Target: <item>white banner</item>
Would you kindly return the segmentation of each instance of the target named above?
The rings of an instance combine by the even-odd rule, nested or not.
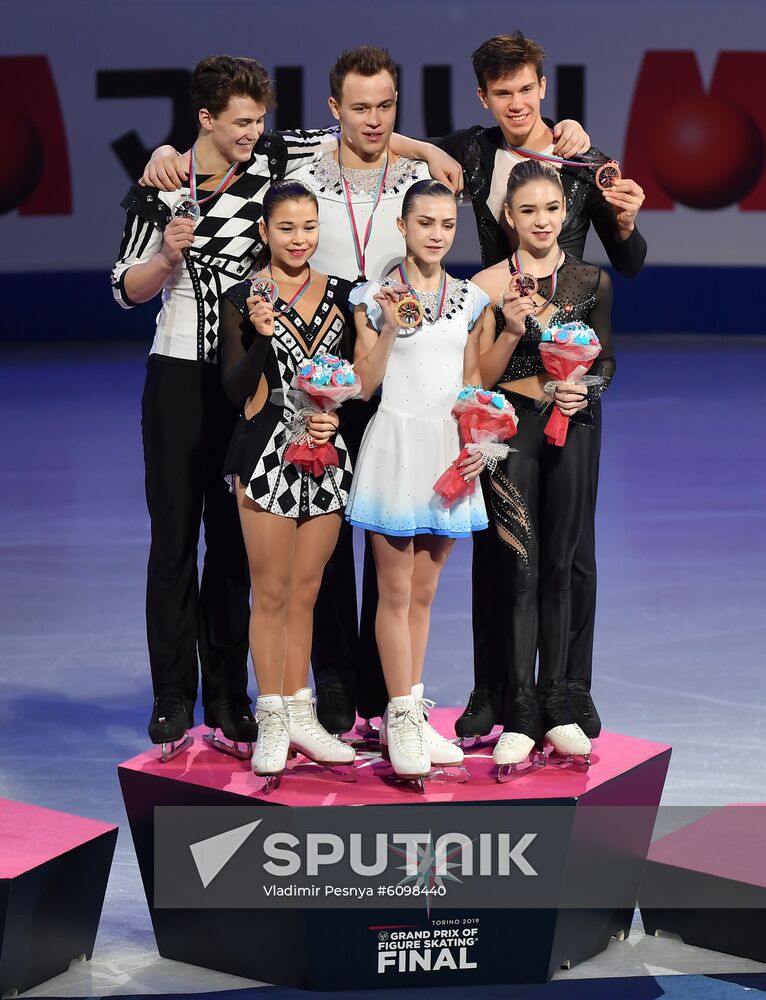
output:
[[[131,180],[123,163],[141,147],[154,148],[178,123],[170,93],[184,87],[185,74],[204,55],[221,52],[255,56],[275,75],[280,68],[298,80],[304,120],[285,124],[318,127],[331,123],[326,104],[329,67],[342,50],[366,43],[387,46],[401,68],[399,130],[422,137],[433,123],[455,127],[492,123],[476,98],[470,54],[487,37],[519,28],[545,46],[548,89],[543,112],[553,119],[560,104],[557,83],[560,67],[580,67],[585,124],[595,144],[622,161],[623,169],[646,188],[648,197],[639,224],[649,243],[649,264],[765,265],[766,179],[762,155],[766,136],[766,52],[756,49],[766,37],[766,5],[760,0],[658,3],[573,3],[561,0],[515,7],[506,2],[452,3],[441,0],[391,0],[387,3],[248,0],[133,0],[130,4],[87,0],[3,0],[3,31],[0,46],[0,83],[3,87],[2,126],[11,154],[0,174],[0,271],[19,272],[108,268],[115,256],[123,222],[119,204]],[[462,212],[462,232],[451,258],[457,264],[479,260],[470,209]],[[603,260],[597,239],[587,248],[590,259]],[[133,97],[110,96],[126,84]]]

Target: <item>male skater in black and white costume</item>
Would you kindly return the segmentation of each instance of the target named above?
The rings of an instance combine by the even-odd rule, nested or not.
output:
[[[146,497],[152,526],[146,598],[147,636],[154,694],[149,733],[153,743],[163,744],[164,760],[186,746],[185,731],[192,725],[200,664],[205,725],[221,729],[229,744],[214,736],[212,742],[219,749],[237,752],[235,744],[254,742],[257,732],[247,692],[249,574],[236,505],[220,473],[237,413],[222,393],[218,359],[218,324],[221,293],[251,272],[262,245],[257,225],[263,193],[287,168],[321,153],[319,138],[295,138],[289,146],[276,134],[263,135],[265,115],[274,95],[266,71],[254,60],[218,56],[203,60],[194,71],[190,93],[200,132],[194,148],[199,219],[174,218],[174,208],[189,192],[167,194],[151,187],[133,185],[123,202],[127,216],[119,257],[111,275],[115,298],[126,309],[162,294],[162,304],[149,357],[142,406]],[[205,552],[202,576],[198,581],[197,558],[200,524],[204,526]]]

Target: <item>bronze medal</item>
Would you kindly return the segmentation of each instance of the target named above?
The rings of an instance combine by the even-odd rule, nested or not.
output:
[[[612,189],[621,179],[621,174],[618,162],[613,160],[603,164],[597,169],[595,177],[596,184],[601,191],[606,191]]]
[[[520,297],[525,297],[532,296],[537,292],[538,284],[537,280],[533,274],[518,272],[512,278],[512,286]]]

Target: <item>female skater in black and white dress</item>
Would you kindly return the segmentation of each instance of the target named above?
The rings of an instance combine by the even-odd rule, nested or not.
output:
[[[250,569],[252,590],[251,651],[259,692],[255,714],[260,728],[251,766],[256,774],[275,778],[283,771],[290,747],[322,765],[353,764],[355,750],[325,731],[316,718],[315,701],[307,683],[315,602],[325,566],[336,544],[352,476],[351,462],[341,437],[337,433],[337,414],[315,414],[308,419],[307,434],[318,444],[333,438],[341,466],[329,466],[317,477],[285,460],[284,453],[290,441],[297,406],[290,392],[296,372],[308,360],[322,353],[346,353],[350,351],[351,332],[347,324],[349,281],[311,271],[309,260],[320,239],[316,195],[297,181],[272,185],[263,202],[262,236],[270,251],[270,262],[257,276],[277,283],[279,295],[273,303],[252,293],[250,280],[228,289],[222,317],[223,386],[231,401],[244,408],[230,443],[225,469],[237,498]]]

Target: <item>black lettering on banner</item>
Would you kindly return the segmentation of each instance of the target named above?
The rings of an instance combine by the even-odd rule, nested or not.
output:
[[[150,98],[165,98],[171,101],[171,124],[168,134],[147,147],[135,129],[119,137],[110,144],[132,181],[140,177],[153,149],[160,145],[169,144],[180,150],[188,149],[195,140],[197,131],[194,125],[189,95],[191,72],[185,69],[144,69],[140,70],[102,70],[96,72],[96,94],[99,99]]]
[[[451,108],[452,108],[452,67],[448,65],[425,65],[422,70],[423,111],[424,118],[425,136],[442,136],[453,132]]]
[[[558,65],[556,69],[556,89],[557,93],[556,120],[573,119],[585,126],[585,65]]]
[[[289,130],[304,127],[304,72],[302,66],[281,66],[275,68],[274,77],[278,103],[275,114],[275,129],[280,130]]]

